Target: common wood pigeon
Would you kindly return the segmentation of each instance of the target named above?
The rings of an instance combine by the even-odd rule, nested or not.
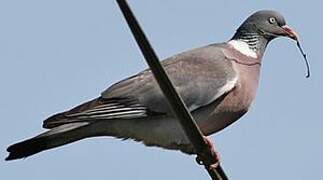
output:
[[[278,37],[285,36],[297,41],[297,33],[287,26],[283,16],[276,11],[262,10],[253,14],[244,21],[230,40],[226,42],[212,44],[175,55],[163,61],[162,64],[205,136],[210,135],[219,131],[236,121],[247,112],[255,96],[257,90],[263,55],[267,45],[270,41]],[[100,136],[111,136],[123,139],[132,139],[148,146],[156,146],[168,149],[179,150],[188,154],[195,154],[194,148],[185,135],[179,123],[172,114],[169,106],[150,70],[146,69],[140,73],[116,83],[103,92],[99,97],[69,110],[52,116],[44,121],[43,127],[49,130],[37,136],[15,144],[8,147],[7,151],[11,154],[5,160],[12,160],[26,157],[42,151],[60,146],[86,138]]]

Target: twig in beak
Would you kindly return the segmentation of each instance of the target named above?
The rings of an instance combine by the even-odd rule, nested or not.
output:
[[[298,39],[297,40],[297,46],[299,49],[304,58],[306,64],[307,70],[306,78],[309,78],[310,76],[310,68],[309,63],[307,59],[307,56],[304,52],[302,48]]]

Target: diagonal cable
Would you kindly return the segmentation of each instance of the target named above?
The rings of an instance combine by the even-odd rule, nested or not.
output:
[[[172,111],[179,121],[186,135],[190,141],[193,145],[199,157],[200,156],[206,153],[206,156],[210,163],[212,160],[213,156],[210,152],[204,140],[203,135],[184,103],[171,82],[165,71],[161,65],[158,58],[145,35],[127,3],[126,0],[117,0],[117,2],[141,50],[150,68],[162,91],[172,108]],[[220,164],[215,168],[210,168],[205,161],[204,164],[206,169],[213,180],[223,180],[228,179],[225,174]]]

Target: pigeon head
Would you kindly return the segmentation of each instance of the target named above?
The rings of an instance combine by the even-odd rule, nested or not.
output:
[[[266,10],[262,10],[257,12],[253,14],[242,24],[238,30],[246,31],[255,32],[269,40],[271,40],[277,37],[284,36],[288,37],[292,39],[297,40],[298,36],[296,32],[292,30],[289,26],[286,25],[286,22],[283,16],[279,13],[275,11]]]
[[[249,48],[254,50],[259,53],[263,53],[268,43],[272,40],[278,37],[288,37],[294,40],[298,40],[298,35],[293,29],[286,25],[286,22],[283,16],[279,13],[275,11],[267,10],[262,10],[256,12],[247,18],[237,30],[237,31],[232,39],[235,40],[240,40],[246,42],[249,46]]]

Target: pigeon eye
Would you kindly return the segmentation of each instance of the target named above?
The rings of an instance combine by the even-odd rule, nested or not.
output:
[[[274,17],[270,17],[269,19],[269,23],[273,24],[276,23],[276,19]]]

